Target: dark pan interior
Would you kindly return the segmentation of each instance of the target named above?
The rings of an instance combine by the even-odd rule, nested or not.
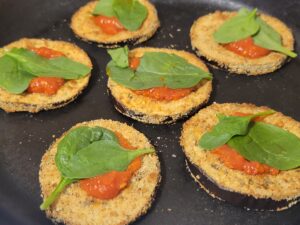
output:
[[[91,82],[86,90],[76,101],[61,109],[35,114],[21,113],[7,114],[0,110],[0,225],[48,225],[52,224],[38,208],[41,202],[38,175],[40,159],[53,140],[73,125],[79,122],[100,118],[112,119],[128,123],[146,134],[157,148],[161,160],[163,180],[156,200],[152,208],[147,215],[138,220],[135,224],[186,225],[194,225],[198,224],[209,225],[233,225],[237,224],[250,225],[300,225],[299,204],[284,212],[260,212],[248,211],[214,199],[198,188],[185,169],[184,156],[179,145],[179,139],[182,121],[172,125],[166,125],[156,126],[143,124],[124,117],[115,111],[107,94],[106,85],[105,66],[109,59],[108,55],[104,49],[97,48],[96,44],[89,44],[77,39],[70,30],[69,23],[72,13],[87,2],[86,0],[28,0],[24,1],[0,0],[0,47],[22,37],[33,37],[59,39],[74,42],[87,51],[92,59],[94,66]],[[156,35],[142,46],[171,47],[191,51],[188,33],[193,21],[199,16],[217,10],[235,10],[243,6],[256,7],[283,20],[291,27],[297,41],[300,36],[300,0],[264,0],[239,1],[235,0],[184,0],[178,1],[166,0],[154,1],[158,10],[162,26]],[[210,102],[248,102],[260,105],[266,105],[294,118],[300,121],[300,97],[299,93],[300,81],[300,64],[299,57],[290,62],[278,71],[268,75],[257,77],[236,76],[222,71],[210,68],[214,78],[214,90]],[[297,45],[296,50],[299,54],[300,50]]]

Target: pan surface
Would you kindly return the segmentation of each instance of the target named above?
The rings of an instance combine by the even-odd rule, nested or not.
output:
[[[124,117],[115,110],[107,93],[106,84],[105,66],[109,60],[109,56],[104,49],[97,48],[96,44],[86,43],[76,38],[69,27],[70,17],[79,7],[85,4],[87,0],[14,0],[0,0],[0,47],[22,37],[49,38],[74,42],[87,51],[93,62],[92,78],[88,87],[76,101],[63,108],[37,114],[21,113],[7,114],[0,110],[0,225],[48,225],[52,224],[39,209],[41,201],[38,177],[39,164],[42,156],[53,140],[73,125],[79,122],[101,118],[117,120],[128,123],[145,134],[158,149],[162,165],[162,184],[153,207],[147,215],[138,220],[135,224],[184,225],[240,225],[300,225],[299,204],[284,212],[261,212],[247,211],[223,202],[213,199],[200,189],[189,175],[185,168],[184,156],[179,145],[179,138],[183,120],[173,125],[164,125],[156,126],[143,124]],[[193,22],[197,17],[216,10],[236,10],[243,6],[257,8],[281,19],[292,28],[296,41],[300,41],[300,0],[264,0],[250,0],[246,1],[232,0],[155,0],[154,3],[157,7],[162,27],[153,38],[140,46],[169,47],[191,51],[189,36],[189,30]],[[266,105],[294,118],[300,121],[300,97],[299,93],[300,83],[300,62],[298,57],[279,70],[269,75],[254,77],[237,76],[218,70],[210,68],[214,76],[214,90],[210,102],[247,102],[259,105]],[[300,49],[296,45],[296,52],[300,53]]]

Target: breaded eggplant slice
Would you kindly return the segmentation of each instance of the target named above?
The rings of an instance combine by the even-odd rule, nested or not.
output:
[[[142,4],[146,7],[148,11],[148,15],[147,17],[139,29],[135,31],[131,31],[127,30],[126,31],[122,31],[114,35],[110,35],[103,32],[100,27],[95,24],[91,18],[93,17],[92,13],[98,1],[92,1],[88,3],[84,6],[79,9],[73,16],[71,20],[71,28],[77,36],[85,41],[91,41],[99,43],[99,47],[113,48],[118,46],[129,42],[135,44],[137,44],[145,41],[152,37],[160,25],[156,9],[148,0],[139,0],[141,4]]]
[[[230,72],[238,74],[255,75],[260,75],[273,72],[281,67],[285,63],[288,58],[286,55],[272,51],[269,55],[254,59],[246,58],[228,50],[214,40],[213,35],[216,30],[228,19],[236,15],[238,13],[223,11],[225,12],[216,11],[216,12],[203,16],[197,19],[192,26],[190,32],[191,43],[193,48],[199,56],[206,60],[213,65],[227,70]],[[281,35],[283,46],[291,50],[294,50],[294,39],[291,31],[283,22],[276,18],[265,14],[260,14],[260,18],[263,20]]]
[[[230,169],[222,163],[216,155],[199,147],[198,142],[202,135],[211,129],[218,123],[217,114],[221,114],[230,115],[235,112],[239,112],[253,114],[271,109],[264,107],[260,107],[250,104],[237,104],[233,103],[219,104],[216,103],[202,110],[184,124],[181,137],[181,145],[187,158],[187,167],[190,173],[197,183],[210,195],[215,198],[226,201],[232,204],[249,209],[258,210],[273,210],[277,211],[284,210],[297,203],[300,199],[300,168],[286,171],[282,171],[277,175],[271,175],[267,174],[259,175],[248,175],[241,171]],[[282,128],[300,137],[300,123],[291,118],[281,113],[277,112],[264,118],[265,122]]]
[[[0,107],[7,112],[11,112],[26,111],[33,113],[38,112],[42,110],[48,110],[62,107],[71,102],[80,94],[87,85],[89,81],[91,73],[86,75],[86,76],[79,79],[66,81],[64,85],[58,90],[56,94],[50,96],[45,94],[37,93],[32,93],[12,94],[0,88]],[[24,38],[7,45],[0,49],[0,57],[7,51],[14,48],[47,47],[54,50],[62,52],[65,56],[77,62],[81,63],[90,67],[92,67],[92,63],[90,59],[86,53],[76,45],[67,42],[61,41],[56,41],[45,39],[32,39]]]
[[[160,165],[159,160],[156,154],[149,154],[142,157],[142,166],[134,175],[131,180],[129,185],[117,196],[110,200],[101,200],[87,195],[85,191],[81,189],[78,182],[71,184],[61,193],[57,199],[46,211],[46,215],[55,222],[62,222],[67,225],[76,225],[80,224],[97,225],[125,225],[134,221],[139,217],[147,212],[154,200],[157,189],[161,179],[160,172]],[[43,200],[50,195],[60,180],[60,173],[55,164],[55,158],[58,142],[66,135],[64,135],[56,140],[44,155],[41,162],[39,174],[39,178]],[[122,133],[127,140],[134,146],[138,148],[148,148],[152,147],[148,139],[141,133],[130,126],[122,123],[110,120],[103,120],[101,119],[78,124],[73,127],[88,126],[93,127],[98,126]]]
[[[113,100],[115,108],[121,113],[131,118],[145,123],[158,124],[163,124],[172,123],[195,112],[207,102],[210,96],[212,89],[212,80],[203,80],[197,85],[197,89],[187,96],[177,100],[167,101],[160,101],[141,95],[136,94],[131,90],[115,82],[109,78],[108,81],[108,88]],[[190,63],[206,71],[209,71],[205,64],[194,55],[188,52],[168,49],[152,48],[138,48],[133,50],[129,54],[130,57],[141,57],[146,52],[163,52],[177,55],[185,59]]]

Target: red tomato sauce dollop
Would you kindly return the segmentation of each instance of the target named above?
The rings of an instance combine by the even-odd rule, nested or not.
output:
[[[137,170],[139,170],[142,164],[142,160],[140,156],[132,161],[128,167],[126,171],[112,171],[102,175],[87,179],[84,179],[79,182],[81,187],[87,194],[91,196],[99,199],[106,200],[111,199],[117,196],[123,189],[127,187],[132,177]],[[124,136],[120,132],[115,132],[121,146],[127,149],[131,150],[135,150],[136,148],[132,146]]]
[[[262,57],[268,55],[271,51],[267,49],[263,48],[259,46],[254,43],[253,38],[249,37],[249,38],[226,44],[223,45],[226,49],[235,53],[242,56],[253,59]]]
[[[251,161],[247,160],[241,155],[236,151],[227,145],[223,145],[213,150],[212,153],[217,155],[222,162],[229,168],[242,171],[247,174],[252,175],[266,174],[277,175],[279,172],[279,170],[270,166],[255,161]],[[251,115],[251,114],[239,112],[236,112],[232,114],[235,116],[247,116]],[[261,116],[253,119],[253,121],[258,122],[263,121],[263,120],[265,116]]]
[[[32,93],[40,93],[49,95],[53,95],[56,94],[60,87],[64,85],[65,81],[63,78],[49,77],[39,77],[32,79],[27,90],[27,92]],[[65,55],[61,52],[45,47],[40,47],[38,48],[29,48],[37,54],[45,58],[50,59],[63,56]]]
[[[92,17],[92,19],[97,26],[105,33],[109,35],[115,35],[122,31],[126,30],[125,29],[124,27],[116,17],[109,17],[101,15],[97,16]]]
[[[229,145],[223,145],[213,150],[212,153],[217,155],[222,162],[229,168],[236,170],[238,170],[250,175],[269,174],[273,175],[277,175],[280,171],[276,169],[265,164],[260,163],[255,161],[249,161],[247,160],[236,151],[228,146]]]
[[[56,94],[60,87],[64,85],[65,81],[63,78],[49,77],[37,77],[33,79],[32,79],[27,90],[28,93],[40,93],[49,95],[53,95]]]
[[[45,47],[38,47],[40,48],[31,47],[30,50],[34,52],[40,56],[41,56],[48,59],[59,57],[61,57],[65,55],[62,52],[58,51]]]

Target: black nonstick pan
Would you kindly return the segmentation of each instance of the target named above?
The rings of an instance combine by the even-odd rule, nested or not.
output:
[[[0,0],[0,47],[22,37],[50,38],[74,42],[87,51],[93,62],[94,66],[91,80],[88,87],[76,101],[63,108],[36,114],[22,113],[7,114],[0,110],[0,225],[48,225],[52,223],[39,208],[41,201],[38,177],[39,164],[42,156],[53,140],[76,123],[99,118],[112,119],[128,123],[145,134],[157,148],[162,165],[162,172],[163,180],[154,205],[147,215],[138,220],[135,224],[152,225],[255,225],[300,225],[300,204],[281,212],[263,212],[247,211],[241,208],[213,199],[200,189],[186,171],[184,157],[179,145],[179,137],[183,121],[170,125],[146,125],[127,118],[116,112],[107,93],[106,84],[105,66],[110,59],[105,49],[98,48],[96,44],[86,43],[76,38],[69,27],[70,17],[79,7],[85,4],[87,0]],[[197,17],[216,10],[236,10],[243,6],[250,7],[256,7],[283,20],[293,31],[296,41],[300,42],[300,1],[296,0],[247,0],[157,0],[153,2],[157,7],[162,26],[155,36],[141,46],[167,47],[191,51],[189,36],[189,30],[193,22]],[[213,102],[247,102],[259,105],[266,105],[294,118],[300,121],[300,61],[298,56],[279,70],[271,74],[257,77],[236,76],[220,70],[209,68],[214,75],[214,90],[209,104]],[[296,45],[296,52],[300,53],[300,48]]]

